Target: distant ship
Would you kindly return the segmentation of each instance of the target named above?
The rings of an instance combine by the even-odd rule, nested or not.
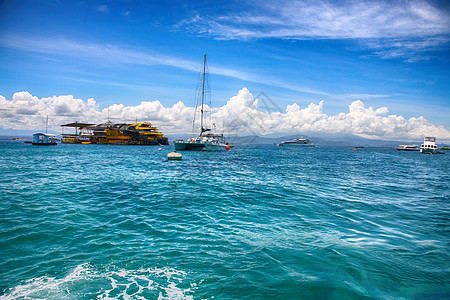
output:
[[[420,149],[415,145],[400,145],[394,148],[397,150],[400,151],[420,151]]]
[[[280,146],[284,146],[291,145],[309,147],[315,147],[315,146],[311,141],[311,140],[306,138],[302,138],[298,139],[299,138],[295,138],[293,139],[281,142],[279,145]]]
[[[223,134],[219,134],[213,133],[211,129],[206,126],[206,117],[205,108],[206,104],[205,94],[209,92],[205,88],[209,81],[206,77],[207,73],[206,68],[206,53],[203,59],[202,71],[197,92],[197,96],[195,109],[193,122],[193,126],[195,126],[195,122],[197,109],[200,109],[200,133],[198,137],[192,137],[186,140],[181,140],[183,139],[172,141],[176,150],[185,150],[208,151],[223,151],[230,150],[231,146],[225,140]],[[199,107],[199,100],[201,100]]]

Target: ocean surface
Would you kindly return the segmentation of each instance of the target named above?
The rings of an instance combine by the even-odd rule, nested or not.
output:
[[[171,147],[96,145],[63,145],[45,147],[3,140],[0,146],[0,299],[450,299],[450,151],[443,155],[423,155],[417,152],[399,152],[389,148],[363,148],[333,147],[299,148],[268,145],[242,146],[223,153],[183,152],[183,161],[170,162],[165,159]]]

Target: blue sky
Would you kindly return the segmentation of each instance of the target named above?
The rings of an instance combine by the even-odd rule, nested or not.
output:
[[[100,111],[109,105],[137,106],[144,101],[158,101],[165,107],[170,107],[180,101],[187,106],[193,106],[197,78],[203,54],[207,53],[210,73],[213,106],[222,107],[245,86],[254,97],[264,91],[282,110],[296,102],[301,108],[324,101],[322,112],[330,116],[347,113],[353,101],[361,100],[367,108],[388,107],[388,115],[398,115],[408,119],[422,116],[434,125],[443,127],[447,131],[450,126],[450,5],[443,1],[228,1],[222,3],[214,1],[6,1],[0,5],[0,94],[9,102],[15,93],[25,91],[38,98],[66,95],[85,101],[94,98]],[[5,130],[9,126],[0,124]]]

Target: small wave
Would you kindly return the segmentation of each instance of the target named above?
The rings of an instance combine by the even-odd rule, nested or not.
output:
[[[185,300],[193,299],[192,293],[197,288],[198,284],[194,283],[186,283],[186,272],[168,268],[152,268],[133,270],[97,270],[87,262],[78,266],[69,274],[63,278],[58,278],[46,276],[31,279],[22,284],[8,290],[4,295],[0,296],[2,300],[23,298],[42,299],[66,299],[93,298],[101,300],[105,299],[146,299],[151,298],[160,300],[165,299],[174,299]]]

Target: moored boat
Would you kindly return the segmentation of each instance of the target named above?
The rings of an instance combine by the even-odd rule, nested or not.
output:
[[[173,150],[175,151],[168,153],[167,157],[169,161],[170,160],[182,160],[182,154],[177,152],[177,151]]]
[[[293,139],[281,142],[279,145],[280,146],[284,146],[291,145],[309,147],[315,147],[315,146],[311,141],[310,139],[304,138],[295,138]]]
[[[205,90],[205,88],[209,81],[206,77],[207,73],[206,68],[206,53],[204,56],[201,75],[197,92],[196,107],[195,105],[194,120],[193,125],[195,125],[195,115],[198,109],[200,109],[200,133],[198,137],[192,137],[186,140],[180,139],[173,142],[175,150],[184,150],[207,151],[224,151],[229,150],[232,146],[228,144],[222,134],[213,133],[211,129],[206,125],[207,121],[205,110],[206,106],[206,101],[205,96],[209,92]]]
[[[223,135],[209,133],[209,134],[200,135],[199,137],[195,137],[184,140],[175,140],[173,143],[176,150],[182,150],[213,151],[217,151],[230,150],[232,146],[227,144]]]
[[[397,150],[400,151],[420,151],[420,149],[416,146],[418,145],[400,145],[394,148]]]
[[[80,144],[106,144],[129,145],[168,145],[169,143],[168,139],[163,133],[159,132],[157,127],[148,122],[134,123],[113,123],[109,121],[102,124],[78,123],[78,122],[61,125],[62,128],[75,128],[75,133],[67,134],[63,133],[63,143]]]
[[[44,133],[37,133],[33,134],[32,146],[33,145],[39,145],[48,146],[57,145],[57,141],[58,139],[56,135],[47,133],[48,127],[48,117],[47,115],[46,124],[46,132]]]
[[[435,137],[426,137],[425,136],[424,141],[420,148],[420,152],[424,154],[433,154],[437,152],[438,148],[435,141]]]
[[[56,135],[52,134],[44,133],[35,133],[34,135],[33,133],[33,138],[32,145],[41,145],[46,146],[57,145],[57,139]]]

